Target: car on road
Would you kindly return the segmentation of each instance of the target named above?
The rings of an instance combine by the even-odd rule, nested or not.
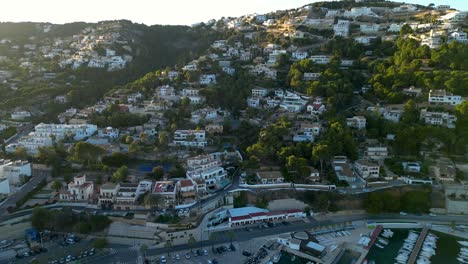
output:
[[[408,214],[406,213],[402,211],[401,210],[400,215],[405,216]]]
[[[190,259],[191,256],[190,255],[187,251],[185,254],[185,258],[188,259]]]
[[[208,251],[206,250],[207,249],[203,250],[203,255],[206,256],[208,255]]]
[[[433,217],[438,216],[434,213],[429,213],[429,216]]]
[[[176,254],[175,257],[176,260],[180,260],[180,255],[178,254]]]
[[[243,251],[242,254],[243,255],[249,257],[252,255],[251,253],[247,251]]]
[[[166,263],[167,261],[165,256],[161,256],[160,259],[161,263]]]

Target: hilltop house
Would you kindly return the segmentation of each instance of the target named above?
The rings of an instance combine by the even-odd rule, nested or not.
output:
[[[31,165],[28,161],[24,161],[20,160],[15,161],[0,159],[0,179],[7,179],[10,185],[15,185],[20,184],[25,177],[31,177],[32,175]]]
[[[354,117],[346,119],[346,125],[350,127],[355,128],[359,130],[365,129],[366,127],[366,118],[363,116],[354,116]]]
[[[207,144],[206,138],[206,134],[204,130],[176,130],[174,133],[174,137],[173,144],[177,146],[198,147],[204,148]]]
[[[152,193],[155,194],[161,195],[163,199],[163,207],[168,208],[174,208],[177,193],[176,192],[176,186],[175,182],[171,180],[166,180],[168,181],[156,181],[153,188]]]
[[[257,172],[256,175],[257,179],[262,183],[260,184],[273,184],[282,183],[284,182],[284,178],[281,173],[282,172],[276,171],[260,171],[262,172]]]
[[[86,180],[86,175],[82,175],[80,176],[75,176],[73,182],[68,183],[68,187],[67,190],[60,191],[59,196],[60,200],[69,201],[89,201],[94,193],[94,182]]]
[[[370,178],[378,178],[379,176],[379,170],[380,168],[378,164],[368,161],[369,160],[359,159],[361,160],[357,160],[354,164],[354,168],[356,172],[360,177],[365,179]]]
[[[429,94],[428,101],[431,104],[441,104],[456,105],[461,104],[464,100],[460,97],[462,96],[454,95],[444,90],[430,90]]]

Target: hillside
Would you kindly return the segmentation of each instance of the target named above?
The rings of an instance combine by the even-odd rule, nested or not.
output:
[[[0,91],[3,95],[0,99],[0,107],[5,110],[19,106],[19,101],[23,107],[42,104],[59,95],[70,93],[84,94],[76,101],[82,103],[92,103],[111,87],[129,82],[152,70],[186,62],[208,46],[213,40],[216,33],[202,27],[192,28],[185,26],[148,26],[124,20],[93,23],[80,22],[61,25],[42,23],[0,23]],[[35,109],[40,111],[45,109]]]

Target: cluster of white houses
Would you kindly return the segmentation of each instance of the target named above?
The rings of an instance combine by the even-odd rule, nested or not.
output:
[[[25,177],[32,177],[32,168],[31,164],[27,161],[17,160],[15,161],[3,159],[0,159],[0,194],[4,194],[6,195],[10,194],[10,185],[20,185],[25,179]]]
[[[128,210],[135,209],[139,207],[137,200],[140,196],[146,193],[160,195],[163,201],[156,207],[163,208],[175,208],[192,204],[198,197],[198,192],[207,192],[204,186],[204,182],[187,179],[164,180],[160,181],[142,180],[137,183],[116,183],[108,182],[98,186],[91,180],[88,180],[84,174],[74,177],[73,181],[67,184],[66,188],[59,192],[59,197],[62,202],[75,202],[96,204],[101,208],[110,208],[118,210]]]
[[[10,153],[15,151],[19,147],[25,148],[28,154],[33,155],[37,153],[39,147],[51,146],[55,140],[60,140],[69,137],[75,140],[82,140],[93,135],[93,134],[97,132],[97,125],[85,124],[72,125],[62,124],[46,124],[42,123],[35,126],[35,131],[30,133],[26,136],[19,139],[17,143],[13,143],[6,146],[6,151]]]

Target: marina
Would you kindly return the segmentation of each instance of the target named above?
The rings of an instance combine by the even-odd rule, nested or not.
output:
[[[420,264],[440,263],[449,264],[463,263],[464,264],[468,263],[468,242],[459,239],[451,235],[431,230],[428,231],[421,243],[419,251],[416,247],[423,230],[419,229],[392,229],[394,236],[388,238],[389,244],[385,246],[381,244],[383,248],[377,246],[377,243],[371,248],[367,257],[368,263],[391,264],[405,264],[410,263],[410,258],[414,253],[416,257],[413,263]],[[381,236],[385,235],[384,231]]]

